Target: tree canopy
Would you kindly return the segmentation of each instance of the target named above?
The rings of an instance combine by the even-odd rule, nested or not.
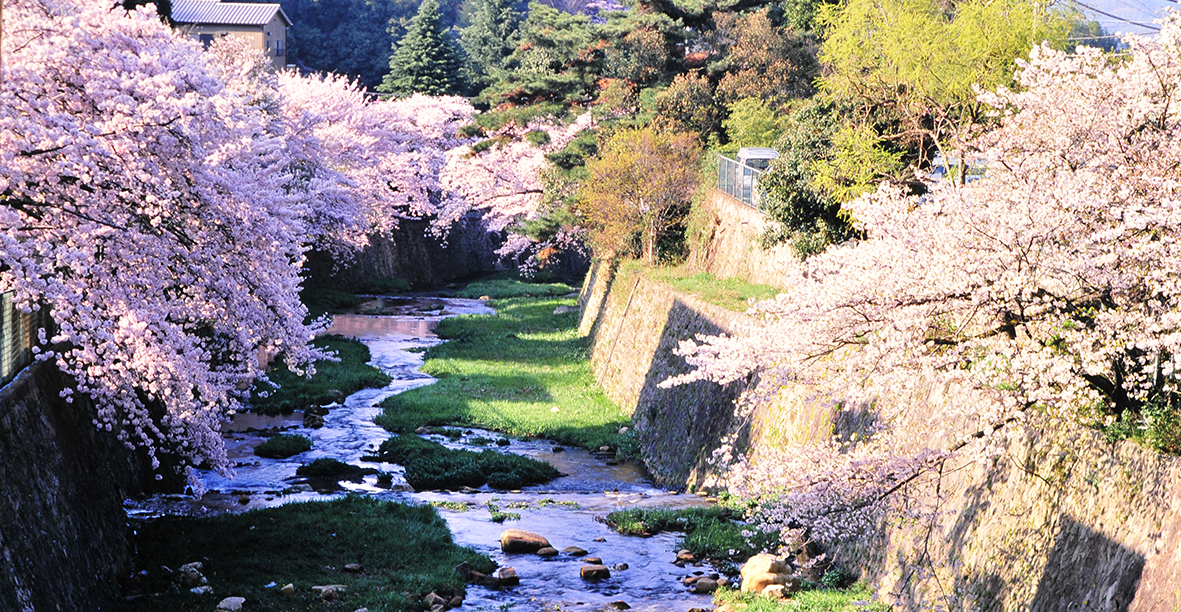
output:
[[[403,37],[393,47],[394,51],[389,60],[389,70],[376,90],[401,96],[417,93],[428,95],[453,95],[461,92],[463,88],[460,51],[449,30],[442,24],[437,0],[423,0]]]

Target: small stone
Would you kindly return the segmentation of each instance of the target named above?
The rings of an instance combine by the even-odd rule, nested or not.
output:
[[[720,587],[726,587],[730,585],[730,580],[726,577],[723,576],[716,579],[717,582]]]
[[[598,580],[605,579],[610,577],[610,573],[608,568],[602,565],[583,565],[580,569],[580,576],[586,580]]]
[[[479,301],[488,301],[491,299],[489,295],[483,295],[478,298]]]
[[[536,551],[536,555],[543,557],[553,557],[558,555],[559,551],[551,546],[547,546],[540,549]]]
[[[363,570],[363,566],[358,563],[351,563],[344,566],[344,571],[351,573],[361,573]]]
[[[677,552],[677,560],[689,562],[694,560],[695,558],[692,552],[687,549],[682,549]]]
[[[578,309],[576,307],[563,305],[563,306],[557,306],[553,312],[554,315],[566,314],[567,313],[574,312]]]
[[[510,529],[503,532],[500,538],[502,550],[507,553],[534,553],[543,548],[550,547],[548,540],[541,535],[516,529]]]
[[[251,499],[249,495],[243,495],[239,497],[238,502],[241,505],[247,505],[249,504]]]
[[[553,453],[560,453],[565,451],[566,449],[563,447],[558,445],[554,445],[551,449]]]
[[[606,538],[600,537],[593,539],[594,542],[606,542]]]
[[[474,488],[467,486],[463,486],[459,491],[460,493],[467,494],[475,494],[480,493],[479,489]]]
[[[581,559],[584,563],[592,565],[602,565],[603,563],[601,558],[588,556]]]
[[[507,439],[501,438],[496,440],[496,444],[499,446],[509,446],[511,442]]]
[[[560,412],[560,408],[557,406],[553,406],[550,410],[551,413],[556,413]]]
[[[700,594],[710,594],[717,590],[719,584],[714,580],[707,577],[702,577],[693,583],[693,592]]]
[[[585,550],[576,546],[567,546],[561,550],[562,553],[577,557],[586,556],[589,552]]]
[[[181,565],[176,572],[176,577],[183,587],[187,588],[191,588],[208,584],[208,579],[199,571],[204,567],[200,561]]]
[[[502,587],[499,577],[480,574],[481,575],[478,583],[488,588],[497,589]]]
[[[682,583],[686,586],[691,586],[701,578],[700,576],[690,576],[682,579]]]
[[[290,583],[285,585],[279,589],[279,593],[284,596],[292,596],[295,592],[295,588],[293,584]]]
[[[761,594],[774,599],[783,599],[786,597],[785,586],[781,584],[771,584],[762,589]]]
[[[217,608],[219,612],[223,611],[228,612],[239,612],[242,608],[246,600],[242,597],[227,597],[219,602]]]
[[[602,446],[600,446],[598,450],[601,453],[610,453],[611,451],[611,447],[606,445]]]
[[[189,589],[192,594],[199,595],[207,595],[213,593],[212,587],[208,586],[200,586]]]
[[[613,566],[613,570],[620,571],[624,571],[629,569],[629,565],[626,563],[620,563]]]
[[[617,610],[626,610],[631,608],[631,606],[625,602],[621,600],[615,601],[609,603],[608,605]]]
[[[430,612],[444,612],[447,608],[446,604],[438,604],[429,608]]]
[[[340,597],[341,593],[333,586],[327,586],[320,591],[320,596],[323,601],[335,601]]]
[[[430,429],[424,426],[420,426],[414,430],[414,434],[415,433],[421,436],[422,435],[426,435],[430,433]]]
[[[432,607],[439,605],[446,605],[450,602],[434,592],[429,592],[424,598],[424,603],[430,607]]]
[[[451,598],[449,602],[449,608],[457,608],[462,606],[464,600],[462,596],[457,595]]]
[[[498,570],[497,578],[498,576],[501,586],[516,586],[520,584],[520,580],[518,575],[514,568],[510,567],[503,567]]]
[[[369,610],[368,609],[363,607],[364,608],[359,608],[353,612],[369,612]]]
[[[627,434],[630,430],[630,428],[625,426],[623,427],[622,427],[618,430],[618,434],[621,435]]]

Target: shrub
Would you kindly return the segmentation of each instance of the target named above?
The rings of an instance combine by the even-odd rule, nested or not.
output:
[[[300,435],[278,435],[270,438],[254,449],[254,453],[261,457],[275,459],[284,459],[311,449],[313,444],[307,437]]]
[[[497,489],[516,489],[526,486],[546,482],[561,475],[552,465],[531,458],[488,450],[478,453],[470,451],[449,449],[437,443],[412,434],[405,434],[387,439],[380,447],[377,455],[372,459],[404,465],[406,481],[417,490],[450,489],[481,486],[486,483]]]
[[[346,463],[330,458],[320,458],[311,463],[300,466],[297,470],[297,475],[305,477],[338,480],[357,479],[366,474],[378,473],[376,469],[364,468]]]

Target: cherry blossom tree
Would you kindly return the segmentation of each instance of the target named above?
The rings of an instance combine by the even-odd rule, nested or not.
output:
[[[4,86],[0,91],[0,291],[13,291],[14,303],[24,310],[50,308],[56,327],[39,353],[77,381],[75,390],[94,399],[98,413],[96,424],[148,449],[171,448],[190,461],[225,468],[225,455],[218,428],[225,415],[239,405],[243,390],[261,373],[260,352],[282,352],[296,368],[319,356],[307,345],[315,329],[302,323],[307,313],[297,298],[306,208],[286,192],[282,143],[262,106],[244,103],[241,93],[225,87],[197,44],[179,39],[148,9],[127,12],[104,4],[41,0],[11,0],[3,24]]]
[[[1181,82],[1181,27],[1173,17],[1155,40],[1128,37],[1128,58],[1116,64],[1095,48],[1067,54],[1039,46],[1018,69],[1019,90],[1002,89],[979,96],[1000,118],[1000,127],[975,142],[990,162],[985,178],[965,185],[937,183],[927,195],[915,198],[888,184],[846,206],[866,239],[836,247],[807,261],[787,282],[788,291],[754,309],[760,321],[741,336],[703,338],[680,349],[696,370],[669,383],[700,379],[732,381],[757,373],[764,400],[793,389],[838,406],[838,418],[862,415],[859,426],[836,429],[837,437],[787,446],[756,460],[733,456],[740,468],[730,473],[737,488],[779,500],[764,507],[767,526],[788,530],[809,528],[814,538],[834,539],[908,506],[907,497],[894,494],[932,474],[949,457],[973,458],[985,453],[1034,413],[1091,424],[1178,406],[1177,357],[1181,352],[1181,137],[1176,85]]]

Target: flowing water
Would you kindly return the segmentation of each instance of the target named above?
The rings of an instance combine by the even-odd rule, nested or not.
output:
[[[230,478],[207,471],[199,475],[209,492],[200,499],[184,495],[161,496],[144,502],[128,502],[129,515],[145,517],[167,513],[197,515],[270,506],[297,501],[327,499],[353,491],[382,499],[418,504],[443,502],[438,511],[448,522],[456,542],[485,553],[500,565],[513,567],[521,578],[520,586],[498,591],[470,584],[462,610],[565,611],[619,610],[623,601],[634,610],[682,612],[709,606],[710,596],[689,593],[680,580],[711,568],[674,565],[677,534],[661,534],[648,538],[618,535],[597,519],[615,510],[637,507],[685,507],[705,505],[701,498],[659,490],[649,481],[642,467],[578,449],[563,449],[546,440],[511,440],[507,447],[486,443],[505,437],[493,432],[463,427],[461,437],[426,436],[454,448],[491,449],[531,456],[551,463],[565,475],[548,483],[511,493],[490,491],[487,487],[472,493],[412,491],[401,476],[401,466],[361,461],[391,435],[373,423],[381,401],[391,395],[435,381],[418,370],[424,361],[421,352],[410,352],[440,343],[432,329],[443,317],[461,314],[496,314],[479,300],[428,298],[407,300],[380,298],[361,309],[381,315],[337,315],[330,332],[359,339],[369,347],[373,364],[394,378],[386,388],[359,390],[331,409],[320,429],[306,429],[297,416],[271,417],[239,414],[223,433],[234,469]],[[546,559],[533,555],[507,555],[499,549],[500,534],[510,527],[543,534],[555,548],[580,547],[612,569],[609,579],[590,583],[579,576],[582,559],[564,554]],[[392,487],[380,487],[372,474],[357,482],[342,481],[339,487],[327,487],[295,475],[297,467],[324,456],[393,474]],[[252,451],[268,434],[280,431],[301,434],[313,440],[312,450],[282,461],[256,457]],[[491,520],[490,506],[521,517],[499,525]]]

